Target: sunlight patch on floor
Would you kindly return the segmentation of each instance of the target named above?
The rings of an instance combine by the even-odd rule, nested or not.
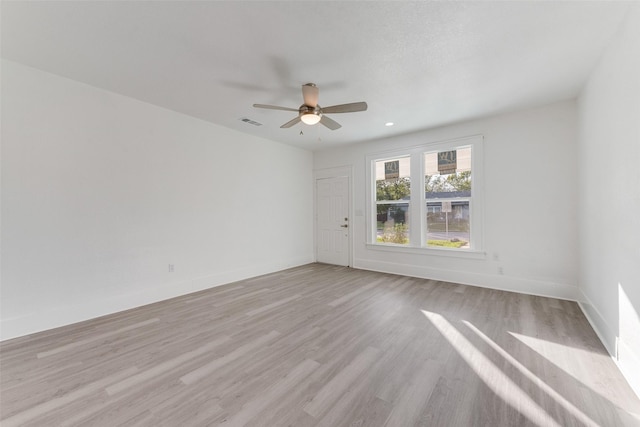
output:
[[[602,358],[601,362],[605,364],[609,362],[610,358],[606,353],[599,354],[591,351],[539,338],[521,334],[509,331],[508,333],[555,366],[568,374],[577,380],[582,382],[586,385],[593,388],[598,386],[598,384],[589,384],[581,373],[584,368],[579,363],[580,360],[596,360]],[[593,376],[592,381],[598,381],[597,376]],[[566,356],[571,353],[571,358]]]
[[[514,382],[507,376],[486,356],[480,351],[449,322],[439,314],[421,310],[424,314],[483,382],[500,398],[523,415],[531,422],[539,426],[560,426],[541,406],[530,397]]]
[[[585,425],[597,427],[599,425],[570,402],[542,380],[521,363],[472,324],[467,321],[462,321],[466,326],[495,351],[515,368],[517,369],[519,373],[532,382],[548,395],[561,405],[566,411],[570,413]]]

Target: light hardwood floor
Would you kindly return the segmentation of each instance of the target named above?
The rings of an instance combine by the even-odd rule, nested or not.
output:
[[[312,264],[196,293],[109,316],[1,343],[1,426],[244,426],[597,426],[640,425],[640,403],[622,377],[575,303],[566,301],[317,264]]]

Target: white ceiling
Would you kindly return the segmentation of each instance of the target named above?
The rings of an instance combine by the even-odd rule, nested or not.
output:
[[[631,6],[630,2],[332,2],[322,1],[256,2],[234,1],[92,2],[88,1],[2,2],[2,57],[257,136],[287,143],[313,150],[409,132],[506,111],[520,109],[575,97]],[[314,81],[320,88],[319,104],[325,106],[366,100],[370,108],[365,112],[330,115],[344,126],[334,132],[319,125],[311,127],[301,123],[287,130],[278,127],[295,116],[293,112],[253,109],[252,103],[272,104],[296,108],[302,103],[301,84]],[[263,124],[258,128],[238,120],[247,117]],[[387,121],[396,122],[394,127],[384,127]]]

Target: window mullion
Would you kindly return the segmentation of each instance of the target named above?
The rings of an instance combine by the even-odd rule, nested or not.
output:
[[[411,193],[410,216],[410,245],[413,246],[418,247],[422,246],[422,237],[424,234],[422,231],[422,223],[423,211],[422,206],[424,203],[424,177],[421,177],[423,167],[421,159],[421,153],[411,153]]]

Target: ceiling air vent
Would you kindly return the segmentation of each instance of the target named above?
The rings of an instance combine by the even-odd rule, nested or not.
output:
[[[240,120],[246,123],[256,126],[262,126],[262,124],[253,120],[252,120],[248,118],[241,118]]]

